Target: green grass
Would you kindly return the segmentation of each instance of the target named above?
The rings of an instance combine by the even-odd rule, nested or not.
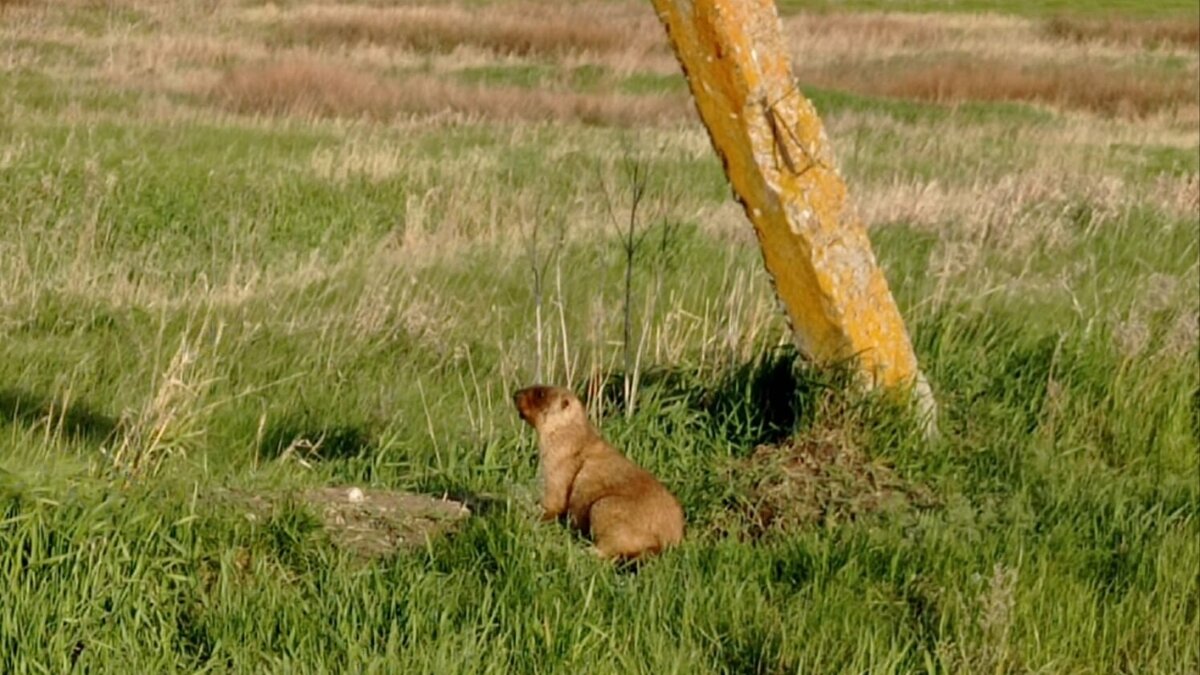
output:
[[[952,119],[967,124],[995,122],[1026,126],[1047,122],[1053,119],[1053,115],[1026,104],[1001,102],[968,102],[952,105],[860,95],[841,91],[806,86],[802,81],[800,87],[805,96],[809,98],[822,114],[843,114],[849,112],[867,112],[884,115],[906,123],[928,125],[942,123]]]
[[[58,114],[74,105],[84,109],[120,114],[128,114],[133,110],[140,98],[137,94],[109,87],[89,81],[73,81],[68,78],[57,78],[36,70],[24,69],[15,69],[0,73],[0,103],[6,106],[14,105],[23,110],[37,113]],[[0,129],[4,128],[5,120],[0,120]]]
[[[618,86],[620,91],[631,94],[684,93],[688,91],[687,83],[682,74],[675,74],[667,75],[652,73],[634,73],[623,79]]]
[[[545,65],[531,64],[518,66],[482,66],[464,69],[456,74],[460,79],[469,83],[533,88],[540,85],[555,73],[555,69]]]
[[[0,73],[0,661],[0,672],[626,672],[701,673],[864,672],[1196,672],[1200,667],[1200,356],[1195,329],[1200,296],[1200,237],[1187,192],[1199,169],[1187,121],[1110,120],[1013,104],[937,105],[807,89],[825,120],[852,193],[874,209],[871,238],[940,404],[940,439],[927,441],[909,412],[846,387],[844,377],[797,361],[753,241],[701,129],[681,125],[649,129],[414,120],[384,122],[231,117],[167,96],[185,112],[155,108],[158,98],[32,68]],[[563,346],[577,357],[572,384],[580,389],[593,363],[610,379],[602,428],[609,438],[661,477],[682,500],[689,522],[686,544],[631,573],[594,560],[579,536],[536,519],[536,444],[511,407],[510,392],[534,380],[534,304],[525,236],[540,221],[543,247],[563,228],[565,240],[546,270],[546,379],[564,382]],[[932,496],[928,504],[820,522],[758,538],[743,508],[750,477],[739,466],[760,444],[833,434]],[[362,561],[333,545],[314,514],[293,505],[255,522],[216,497],[223,489],[274,492],[343,484],[491,498],[459,533],[383,560]],[[653,178],[646,241],[635,262],[636,331],[649,333],[637,408],[626,417],[618,394],[623,265],[606,204],[624,213],[623,152],[644,156]],[[481,85],[618,89],[629,95],[681,90],[683,80],[586,66],[474,66],[455,75]],[[150,475],[130,476],[110,459],[119,442],[158,428]],[[321,444],[306,466],[284,452],[298,438]],[[152,28],[152,17],[116,11],[107,21]]]
[[[1118,165],[1127,167],[1133,172],[1151,176],[1164,175],[1193,175],[1200,172],[1200,156],[1181,148],[1148,146],[1142,147],[1127,145],[1114,145],[1111,149],[1111,161]]]
[[[240,302],[189,301],[159,305],[45,285],[5,304],[0,359],[4,485],[0,572],[8,581],[0,628],[6,672],[64,671],[79,644],[81,665],[155,670],[338,669],[350,663],[363,670],[740,672],[967,669],[1142,670],[1184,673],[1197,667],[1194,563],[1198,560],[1196,349],[1123,355],[1093,318],[1128,312],[1139,300],[1128,280],[1154,273],[1195,281],[1196,230],[1139,210],[1105,220],[1069,248],[1018,260],[998,254],[985,265],[995,275],[1052,279],[1073,263],[1073,292],[977,295],[965,289],[933,312],[920,307],[937,289],[927,264],[939,238],[896,225],[877,232],[876,242],[942,403],[944,440],[927,444],[904,414],[868,404],[856,423],[867,453],[935,491],[941,504],[747,543],[728,535],[730,486],[719,481],[728,461],[763,441],[811,424],[816,399],[793,381],[758,377],[795,357],[788,352],[701,368],[698,353],[654,366],[634,417],[606,419],[607,433],[681,494],[691,522],[688,545],[634,574],[614,573],[559,527],[534,524],[534,450],[507,403],[508,392],[528,379],[529,357],[504,365],[514,349],[529,350],[530,295],[521,259],[499,266],[487,246],[419,268],[330,265],[323,275],[265,289]],[[169,137],[153,127],[116,126],[43,136],[44,149],[9,172],[4,217],[23,226],[5,236],[4,245],[32,251],[43,280],[69,280],[93,180],[71,157],[123,171],[100,216],[112,229],[97,254],[112,273],[184,294],[198,278],[221,279],[238,250],[270,274],[312,250],[336,262],[356,238],[377,239],[404,216],[402,184],[350,183],[334,191],[302,180],[297,159],[329,142],[320,132],[201,128]],[[292,511],[257,525],[204,497],[222,484],[257,489],[346,482],[436,492],[447,490],[507,495],[452,539],[365,567],[331,546],[309,517]],[[155,377],[186,335],[212,379],[193,413],[205,433],[168,458],[160,478],[117,489],[95,474],[100,447],[122,413],[152,396]],[[731,294],[724,269],[757,269],[754,247],[726,248],[690,227],[674,239],[677,263],[662,270],[679,309],[701,315],[706,301]],[[573,243],[565,252],[567,307],[618,293],[620,273],[615,246],[603,237]],[[395,307],[421,298],[452,321],[433,341],[419,328],[363,329],[353,307],[378,287]],[[337,439],[311,472],[273,459],[287,441],[322,435]],[[793,392],[797,418],[764,417],[762,402]],[[53,169],[62,166],[54,195],[38,197],[27,178]],[[1194,286],[1168,304],[1154,329],[1162,343],[1173,311],[1195,301]],[[73,417],[59,426],[43,417],[69,390]],[[37,222],[65,224],[60,246],[36,240]],[[490,147],[486,128],[460,132],[469,147]],[[657,170],[671,178],[696,170],[667,162]],[[586,334],[587,318],[568,317],[571,334]],[[653,281],[650,260],[639,266],[641,288]]]

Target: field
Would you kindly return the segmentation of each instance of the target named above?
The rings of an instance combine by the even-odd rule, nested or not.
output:
[[[1200,670],[1200,14],[1196,2],[782,2],[799,87],[815,102],[940,405],[940,436],[928,440],[908,410],[846,386],[845,376],[797,360],[749,224],[735,202],[649,2],[351,2],[0,0],[0,672],[632,672],[665,673],[901,672],[1194,673]],[[562,526],[537,522],[536,445],[509,402],[512,391],[540,379],[575,386],[608,437],[680,495],[690,524],[685,545],[634,570],[612,568]],[[333,485],[463,498],[474,512],[454,533],[377,558],[346,548],[297,494]],[[629,213],[634,166],[648,177],[628,298],[618,225]],[[274,503],[254,518],[234,494]]]

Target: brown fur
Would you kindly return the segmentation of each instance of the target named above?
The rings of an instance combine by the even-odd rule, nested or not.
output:
[[[534,386],[515,392],[514,401],[521,417],[538,432],[543,487],[543,519],[552,520],[567,514],[572,525],[590,535],[598,554],[606,558],[633,559],[658,552],[681,541],[684,533],[683,512],[677,500],[655,477],[628,459],[602,438],[588,420],[583,405],[571,391],[560,387]]]

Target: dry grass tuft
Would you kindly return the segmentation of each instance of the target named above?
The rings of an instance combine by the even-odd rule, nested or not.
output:
[[[243,67],[231,71],[209,94],[222,105],[240,113],[329,117],[366,117],[386,120],[401,115],[448,113],[502,120],[539,121],[576,121],[588,124],[613,124],[627,126],[677,119],[691,110],[682,96],[623,96],[561,93],[506,87],[475,87],[458,85],[427,76],[415,76],[400,80],[386,80],[367,73],[310,61],[290,61],[279,63]]]
[[[866,46],[874,50],[899,47],[927,47],[935,46],[952,38],[959,32],[945,21],[930,21],[929,16],[877,13],[805,13],[784,19],[784,30],[788,40],[795,43],[804,44],[834,36],[844,36],[852,40],[861,47]]]
[[[240,67],[230,71],[212,92],[213,96],[227,107],[242,113],[262,113],[270,115],[301,114],[320,116],[365,115],[378,118],[397,111],[393,92],[373,76],[316,62],[293,61],[259,66]]]
[[[666,41],[652,13],[644,10],[635,14],[621,8],[601,5],[507,5],[469,10],[457,7],[411,7],[389,8],[349,7],[313,8],[279,25],[275,40],[288,45],[329,46],[351,45],[364,43],[403,48],[421,52],[446,53],[466,44],[502,55],[559,57],[570,54],[593,53],[665,51]]]
[[[1060,16],[1046,21],[1045,30],[1053,38],[1077,43],[1098,42],[1149,48],[1169,46],[1176,46],[1193,49],[1200,49],[1200,21],[1195,18],[1182,18],[1140,20],[1112,17],[1102,19]]]
[[[927,487],[905,480],[884,463],[871,458],[860,450],[862,422],[844,399],[830,393],[818,405],[817,422],[810,428],[780,443],[761,445],[749,457],[733,460],[724,470],[737,495],[717,525],[720,530],[752,540],[816,525],[826,525],[863,518],[878,513],[937,507],[938,501]]]
[[[926,488],[908,483],[886,466],[872,461],[853,446],[842,431],[826,430],[802,435],[784,444],[759,446],[752,456],[736,463],[731,473],[742,494],[733,509],[735,518],[742,526],[734,529],[753,539],[810,526],[852,520],[874,513],[933,506],[936,501]]]
[[[1136,116],[1193,104],[1200,95],[1200,84],[1192,76],[1148,77],[1142,73],[1114,69],[1091,64],[1055,65],[1033,67],[1005,62],[961,59],[934,63],[916,63],[882,68],[868,64],[851,68],[827,68],[799,75],[804,84],[847,90],[870,95],[948,103],[970,101],[1011,101],[1043,103],[1113,115]]]
[[[212,407],[201,404],[215,378],[212,374],[212,363],[204,359],[198,348],[185,337],[157,382],[153,395],[137,411],[126,411],[118,426],[118,433],[112,445],[101,450],[111,468],[128,479],[156,475],[166,457],[179,454],[185,455],[200,445],[207,430],[206,419]],[[219,330],[215,341],[220,341]]]

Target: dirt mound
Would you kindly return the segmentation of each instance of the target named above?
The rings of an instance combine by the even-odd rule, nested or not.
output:
[[[246,516],[253,520],[268,518],[286,503],[300,504],[317,516],[334,544],[365,558],[384,557],[404,548],[423,546],[430,538],[453,530],[472,513],[464,504],[448,499],[410,493],[345,487],[326,487],[297,492],[266,494],[252,494],[244,492],[228,492],[229,500],[246,509]]]
[[[726,471],[737,496],[729,502],[729,511],[734,521],[732,530],[745,537],[757,539],[774,532],[792,530],[808,526],[854,520],[875,513],[936,506],[936,499],[929,489],[902,479],[885,462],[870,459],[854,445],[842,430],[809,432],[778,445],[760,445],[750,457],[734,461]]]

